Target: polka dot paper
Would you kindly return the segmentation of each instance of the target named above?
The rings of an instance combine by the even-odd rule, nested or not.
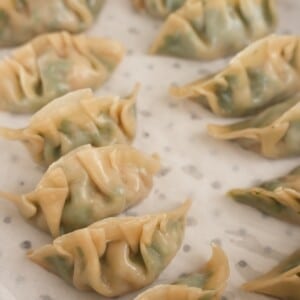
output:
[[[178,254],[153,285],[172,282],[181,274],[191,272],[203,265],[211,255],[210,243],[220,244],[229,257],[231,273],[223,300],[261,300],[269,298],[253,294],[248,294],[240,290],[241,284],[269,270],[299,247],[300,243],[300,231],[298,227],[271,218],[249,207],[237,204],[226,196],[226,192],[232,188],[250,187],[263,181],[283,175],[300,164],[300,158],[273,161],[265,159],[253,153],[248,152],[229,142],[215,140],[208,135],[206,128],[209,123],[223,124],[229,121],[217,117],[194,103],[187,101],[174,99],[168,95],[168,88],[173,84],[184,84],[218,70],[227,63],[228,58],[206,63],[166,57],[150,56],[147,52],[162,23],[145,14],[134,12],[129,0],[108,0],[96,24],[87,34],[113,38],[123,43],[127,49],[127,55],[110,80],[97,92],[102,95],[127,95],[137,82],[141,84],[141,90],[137,102],[138,130],[134,145],[139,149],[149,154],[156,153],[161,156],[162,168],[154,183],[154,187],[149,197],[141,203],[127,211],[127,215],[135,216],[167,210],[174,208],[188,198],[192,199],[193,203],[187,219],[187,228],[183,244]],[[105,299],[96,294],[81,292],[66,284],[62,280],[30,262],[25,255],[27,251],[51,242],[51,237],[26,223],[12,204],[1,199],[0,204],[0,299],[7,300],[88,300]],[[26,150],[20,143],[0,139],[0,189],[20,194],[33,190],[43,173],[43,169],[35,164]],[[280,22],[277,32],[287,34],[299,34],[300,23],[299,18],[300,2],[296,0],[278,0]],[[17,116],[0,112],[0,126],[19,128],[28,124],[29,116]],[[118,299],[132,299],[139,293],[134,293]],[[8,54],[11,50],[0,50],[1,58]]]

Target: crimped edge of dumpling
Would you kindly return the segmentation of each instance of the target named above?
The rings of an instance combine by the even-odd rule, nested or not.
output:
[[[297,200],[300,199],[300,193],[290,188],[278,187],[273,191],[269,191],[263,188],[259,187],[252,187],[254,188],[238,189],[232,189],[226,194],[235,201],[256,209],[262,212],[286,222],[294,224],[300,225],[300,202]],[[276,215],[272,215],[265,209],[253,204],[250,200],[248,202],[240,200],[241,197],[252,197],[263,204],[270,205],[274,205],[273,201],[278,204],[278,210],[281,205],[283,210]]]
[[[291,259],[295,257],[300,259],[300,250],[298,250],[290,256],[281,262],[267,273],[257,278],[242,285],[242,289],[248,292],[253,292],[260,293],[264,294],[264,289],[269,289],[278,284],[284,282],[288,283],[293,280],[298,280],[300,287],[300,279],[298,275],[297,275],[300,271],[300,265],[296,266],[296,267],[286,271],[287,272],[282,272],[282,268],[287,264],[289,264]],[[279,272],[279,274],[275,273]],[[270,293],[265,293],[268,294]]]

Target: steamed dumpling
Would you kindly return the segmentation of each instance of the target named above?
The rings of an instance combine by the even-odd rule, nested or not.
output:
[[[297,167],[287,175],[276,179],[265,182],[256,187],[245,189],[235,189],[230,191],[229,194],[233,199],[240,203],[248,205],[276,218],[292,223],[300,225],[300,167]]]
[[[274,31],[277,23],[276,5],[275,0],[203,0],[187,0],[182,8],[169,16],[152,46],[150,52],[153,54],[158,54],[174,56],[191,59],[207,60],[219,58],[234,54],[252,42],[265,36]]]
[[[164,18],[168,16],[171,13],[179,8],[184,4],[186,0],[131,0],[133,4],[137,10],[144,10],[151,15],[155,17]]]
[[[199,80],[182,87],[174,87],[169,90],[172,96],[183,98],[189,98],[208,108],[215,114],[225,117],[239,117],[248,115],[252,115],[277,102],[280,102],[299,91],[300,91],[300,40],[298,36],[279,36],[273,35],[254,43],[237,55],[223,71],[208,77]]]
[[[134,92],[126,98],[121,100],[119,97],[98,97],[94,96],[91,90],[86,89],[72,92],[51,102],[33,116],[28,126],[23,129],[14,129],[0,128],[0,135],[9,139],[22,141],[27,147],[35,160],[39,163],[49,165],[62,156],[74,149],[85,144],[90,144],[97,147],[120,143],[129,143],[133,140],[136,130],[136,123],[135,104],[137,91],[137,87]]]
[[[127,217],[109,218],[87,227],[62,236],[54,240],[53,244],[45,246],[32,252],[28,257],[33,261],[72,284],[78,289],[85,290],[93,290],[104,296],[111,297],[122,295],[146,286],[154,281],[171,261],[179,249],[184,235],[186,214],[191,204],[187,201],[184,205],[170,212],[137,217]]]
[[[258,293],[273,297],[277,299],[288,300],[300,300],[300,250],[298,250],[285,260],[276,267],[266,274],[252,281],[247,283],[243,287],[245,291]]]
[[[95,37],[89,37],[82,35],[73,36],[66,32],[48,34],[37,37],[27,44],[17,49],[10,57],[6,58],[0,62],[0,110],[21,113],[27,112],[31,113],[36,111],[52,100],[69,92],[84,88],[90,88],[95,89],[100,86],[106,81],[122,59],[124,54],[124,48],[120,43],[107,39]]]
[[[26,42],[37,35],[43,33],[64,30],[74,33],[78,33],[87,29],[91,26],[102,7],[104,0],[0,0],[0,46],[14,46]]]
[[[153,177],[160,169],[159,159],[155,155],[151,157],[142,153],[128,145],[115,145],[97,148],[86,145],[80,147],[64,156],[50,166],[33,192],[19,196],[0,191],[0,196],[14,202],[22,215],[36,226],[48,232],[55,236],[87,226],[94,222],[110,216],[116,215],[139,202],[149,194],[153,184]]]
[[[204,267],[198,272],[180,277],[177,281],[172,284],[165,284],[156,286],[147,290],[138,296],[135,300],[208,300],[215,300],[220,299],[222,293],[226,285],[229,275],[229,266],[227,256],[219,246],[213,246],[213,253],[211,258]]]
[[[299,145],[300,139],[300,96],[298,95],[288,101],[272,106],[256,116],[251,118],[248,120],[235,123],[231,125],[220,126],[216,125],[209,125],[208,130],[210,134],[215,138],[234,141],[244,148],[261,154],[266,157],[275,159],[285,157],[300,155],[300,149]]]

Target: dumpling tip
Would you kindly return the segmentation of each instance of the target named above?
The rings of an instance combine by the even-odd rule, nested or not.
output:
[[[6,139],[13,140],[22,140],[23,138],[23,129],[14,129],[2,127],[0,127],[0,137],[2,137]]]
[[[178,99],[180,99],[190,96],[187,94],[189,94],[186,88],[183,88],[176,85],[171,85],[169,88],[169,94],[174,97]]]
[[[185,212],[183,213],[186,214],[189,210],[192,205],[192,200],[188,198],[188,200],[187,198],[179,208],[180,209]]]
[[[235,200],[240,196],[244,194],[244,190],[240,189],[233,189],[229,190],[226,194],[226,196],[227,196],[233,199],[234,200]]]
[[[131,98],[135,100],[141,89],[141,84],[142,83],[138,82],[134,85],[134,87],[132,91],[129,96]]]
[[[21,196],[20,196],[16,194],[6,192],[2,191],[0,191],[0,197],[12,202],[16,204],[21,201]]]
[[[228,132],[228,129],[226,127],[219,125],[210,124],[208,125],[207,126],[207,131],[209,135],[215,138],[221,139],[225,138],[224,139],[227,137],[222,136]]]
[[[258,282],[255,278],[253,281],[251,281],[244,283],[241,287],[244,291],[251,292],[257,292],[262,288],[266,286],[266,284],[265,283],[261,281],[262,282]]]

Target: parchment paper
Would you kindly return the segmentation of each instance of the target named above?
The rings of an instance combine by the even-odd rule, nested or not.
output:
[[[143,203],[127,212],[132,215],[139,215],[173,208],[189,196],[194,202],[189,214],[186,234],[182,249],[168,267],[154,284],[172,282],[178,275],[194,270],[205,262],[210,255],[210,242],[220,243],[229,256],[231,269],[231,275],[224,299],[233,300],[259,300],[268,298],[244,293],[238,289],[242,283],[268,270],[300,245],[300,232],[299,227],[292,226],[265,216],[253,209],[235,203],[223,195],[227,190],[234,187],[246,187],[267,179],[284,174],[300,163],[299,159],[269,161],[249,152],[242,150],[233,144],[212,139],[206,134],[206,125],[210,122],[221,123],[226,121],[217,118],[195,104],[185,101],[177,101],[168,96],[167,91],[170,84],[182,84],[201,77],[222,67],[227,60],[205,63],[169,58],[151,57],[146,54],[148,47],[157,33],[161,23],[143,14],[138,14],[132,10],[129,0],[107,0],[107,4],[97,22],[89,34],[111,37],[122,41],[128,49],[128,54],[109,82],[101,89],[100,94],[117,94],[124,95],[130,92],[136,82],[142,82],[142,89],[138,101],[138,133],[135,143],[136,147],[148,153],[159,153],[163,163],[163,170],[157,178],[152,193]],[[0,300],[86,300],[103,299],[97,294],[80,292],[69,286],[60,279],[28,261],[25,254],[28,249],[38,247],[51,241],[50,237],[24,222],[13,205],[0,200]],[[0,189],[19,193],[32,191],[42,174],[42,169],[34,164],[25,148],[19,143],[0,140]],[[280,27],[278,32],[299,34],[300,22],[299,18],[300,2],[296,0],[283,0],[278,2],[280,7]],[[0,113],[0,126],[18,127],[25,126],[29,117]],[[119,299],[133,299],[134,293]],[[2,50],[1,57],[8,54],[11,50]]]

